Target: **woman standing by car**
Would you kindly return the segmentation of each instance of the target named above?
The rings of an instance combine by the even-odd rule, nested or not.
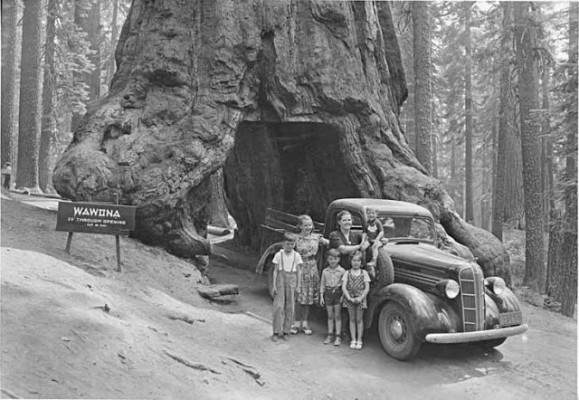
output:
[[[303,261],[301,279],[301,293],[298,294],[296,305],[296,322],[292,327],[290,333],[297,334],[299,330],[303,330],[304,334],[309,335],[313,333],[308,324],[308,321],[311,305],[318,302],[319,294],[319,286],[320,282],[319,273],[317,266],[317,256],[320,244],[327,244],[330,242],[321,236],[313,233],[314,226],[313,221],[309,215],[302,215],[297,218],[299,218],[299,226],[300,232],[298,235],[295,248],[302,258]]]
[[[350,255],[356,251],[361,250],[362,237],[361,233],[351,231],[352,223],[352,216],[349,211],[343,210],[338,213],[337,218],[338,229],[330,233],[329,240],[330,248],[336,248],[342,255],[340,263],[345,270],[350,270]]]

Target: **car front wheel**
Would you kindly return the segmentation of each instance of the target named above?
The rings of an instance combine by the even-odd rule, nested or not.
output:
[[[379,316],[379,333],[382,346],[386,353],[392,357],[399,360],[407,360],[412,358],[419,350],[421,346],[421,342],[416,338],[414,330],[410,322],[409,314],[403,307],[396,303],[390,302],[385,305],[382,309]]]

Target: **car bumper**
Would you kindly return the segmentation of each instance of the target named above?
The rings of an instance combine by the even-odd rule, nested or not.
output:
[[[450,333],[436,333],[426,334],[425,341],[429,343],[445,344],[473,342],[480,341],[504,338],[524,333],[528,328],[528,324],[523,324],[518,326],[470,332]]]

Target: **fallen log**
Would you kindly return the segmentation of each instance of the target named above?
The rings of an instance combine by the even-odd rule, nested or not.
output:
[[[239,295],[239,289],[237,285],[231,284],[216,284],[214,285],[206,286],[202,286],[198,288],[198,292],[202,297],[210,299],[216,299],[222,296],[231,295]]]

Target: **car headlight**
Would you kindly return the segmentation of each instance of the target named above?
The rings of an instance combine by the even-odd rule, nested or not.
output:
[[[506,287],[507,287],[505,282],[502,278],[498,277],[490,277],[485,279],[485,286],[490,290],[496,295],[500,295],[505,291]]]
[[[448,279],[449,280],[444,280],[437,283],[437,287],[441,292],[445,294],[447,298],[452,299],[456,298],[460,292],[460,286],[456,281]]]

